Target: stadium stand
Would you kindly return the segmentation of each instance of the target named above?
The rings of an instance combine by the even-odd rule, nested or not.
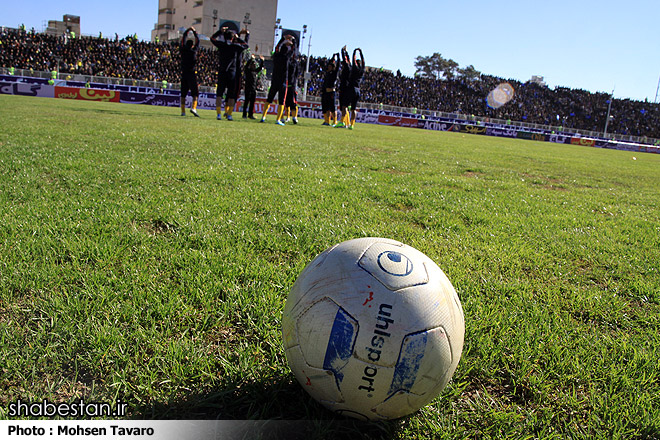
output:
[[[610,96],[606,93],[594,93],[582,90],[559,87],[553,89],[534,83],[483,75],[477,80],[462,79],[440,80],[406,76],[381,69],[370,69],[365,75],[362,85],[363,102],[375,105],[422,109],[429,112],[445,112],[583,130],[602,132],[605,126]],[[21,30],[4,28],[0,32],[0,67],[47,72],[56,70],[61,74],[99,76],[174,83],[179,82],[179,56],[177,43],[155,43],[139,41],[130,37],[113,39],[92,37],[65,38]],[[615,98],[612,102],[608,133],[660,139],[660,104]],[[217,76],[215,49],[202,49],[199,54],[198,79],[202,86],[213,87]],[[509,82],[515,90],[514,100],[496,110],[487,106],[485,96],[501,82]],[[320,98],[323,72],[328,59],[324,57],[310,57],[310,79],[306,95]],[[307,60],[303,56],[301,62],[305,64]]]
[[[533,83],[484,75],[475,81],[461,79],[445,80],[407,77],[380,69],[371,69],[366,74],[362,84],[363,100],[367,102],[452,113],[491,117],[503,120],[519,121],[599,132],[603,133],[610,98],[609,94],[560,87],[553,89]],[[610,112],[613,117],[608,125],[608,132],[636,136],[660,137],[660,104],[614,98]],[[515,88],[515,98],[508,104],[498,109],[487,107],[485,97],[501,82],[509,82]],[[323,69],[327,58],[310,60],[312,80],[307,94],[319,95]]]

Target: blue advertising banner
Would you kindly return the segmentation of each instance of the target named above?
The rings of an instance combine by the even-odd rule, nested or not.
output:
[[[22,82],[0,82],[0,94],[28,96],[43,97],[54,98],[54,86],[39,84],[34,84]]]

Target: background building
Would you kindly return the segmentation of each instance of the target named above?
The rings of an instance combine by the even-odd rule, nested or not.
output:
[[[193,26],[197,30],[204,46],[211,46],[209,39],[224,23],[233,28],[238,27],[247,27],[250,32],[249,44],[252,51],[265,56],[270,56],[274,43],[277,8],[277,0],[158,0],[158,20],[151,33],[151,41],[160,41],[177,40],[187,28]]]
[[[546,87],[546,83],[544,81],[544,77],[542,76],[537,75],[533,75],[530,80],[530,82],[538,84],[540,86]]]
[[[51,20],[48,21],[48,25],[45,31],[46,34],[56,36],[61,36],[66,33],[75,33],[76,37],[81,35],[80,28],[80,17],[73,15],[67,14],[63,16],[63,21]]]

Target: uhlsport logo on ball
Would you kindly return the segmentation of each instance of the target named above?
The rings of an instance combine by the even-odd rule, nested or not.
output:
[[[461,356],[464,337],[464,318],[461,304],[453,286],[444,273],[430,258],[412,247],[385,238],[361,238],[340,243],[321,253],[303,270],[294,284],[287,299],[283,316],[283,338],[287,360],[297,380],[312,397],[330,410],[353,417],[373,420],[398,418],[414,412],[436,398],[452,377]]]

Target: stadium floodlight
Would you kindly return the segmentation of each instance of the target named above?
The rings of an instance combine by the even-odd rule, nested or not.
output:
[[[273,46],[273,50],[274,50],[277,44],[278,40],[278,32],[282,30],[281,19],[279,18],[277,18],[274,27],[274,37],[275,37]]]
[[[603,135],[603,137],[607,137],[607,131],[609,123],[611,116],[610,117],[611,112],[611,108],[613,99],[614,89],[613,90],[607,102],[608,102],[608,107],[605,125]]]
[[[306,63],[306,67],[304,77],[304,82],[303,86],[302,99],[306,101],[306,97],[308,82],[310,78],[309,68],[310,60],[310,53],[312,33],[310,28],[310,36],[308,40],[308,46]],[[303,39],[304,41],[304,36],[307,31],[307,25],[303,25]],[[303,45],[301,42],[301,49],[303,49]]]
[[[305,24],[304,23],[303,27],[300,44],[299,47],[301,53],[304,47],[305,36],[307,32],[307,25]]]

